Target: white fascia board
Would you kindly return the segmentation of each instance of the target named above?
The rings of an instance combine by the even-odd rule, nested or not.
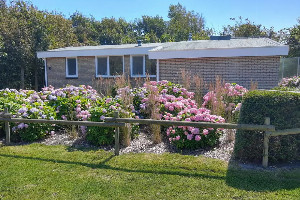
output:
[[[62,51],[64,50],[58,51],[45,51],[37,52],[37,57],[40,58],[62,57],[70,57],[89,56],[112,56],[117,55],[115,56],[124,55],[142,55],[140,54],[148,55],[148,51],[154,48],[155,47],[136,47],[132,48],[128,48],[108,49],[104,49],[84,50],[68,50]]]
[[[209,49],[187,50],[165,51],[149,51],[149,59],[162,59],[183,58],[191,58],[212,57],[231,57],[252,56],[271,56],[288,55],[289,48],[288,44],[283,46],[273,47],[262,47],[244,48],[222,49]]]

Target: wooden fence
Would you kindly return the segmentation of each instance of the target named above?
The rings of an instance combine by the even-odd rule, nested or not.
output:
[[[5,121],[6,143],[9,144],[10,142],[10,127],[9,122],[26,123],[44,123],[55,124],[70,125],[87,126],[110,127],[115,127],[115,155],[119,155],[120,147],[120,142],[119,140],[120,136],[120,132],[119,128],[124,127],[128,124],[138,123],[139,124],[146,124],[148,125],[153,124],[163,126],[188,126],[202,128],[217,128],[232,129],[251,130],[264,131],[264,145],[263,160],[262,165],[267,168],[268,164],[268,156],[269,142],[269,138],[274,136],[283,135],[295,134],[300,133],[300,128],[296,129],[290,129],[275,131],[275,126],[270,124],[270,118],[266,116],[264,125],[246,124],[217,123],[198,122],[176,121],[159,120],[145,119],[119,118],[119,112],[115,112],[113,117],[109,117],[105,118],[104,122],[78,121],[56,120],[34,119],[12,118],[7,109],[5,109],[4,113],[0,113],[0,121]]]

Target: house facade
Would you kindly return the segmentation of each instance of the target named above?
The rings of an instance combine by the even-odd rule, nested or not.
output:
[[[249,87],[251,82],[257,82],[259,88],[268,89],[277,86],[280,60],[280,56],[288,54],[288,46],[287,46],[266,38],[251,38],[247,39],[213,40],[188,41],[165,43],[134,44],[69,47],[51,50],[37,53],[37,57],[45,59],[45,75],[46,85],[52,85],[55,87],[62,87],[68,84],[77,85],[92,85],[94,80],[98,78],[111,79],[123,75],[132,79],[149,77],[153,80],[167,80],[178,83],[182,83],[182,72],[183,70],[191,74],[201,76],[206,83],[214,81],[216,76],[220,76],[227,82],[234,82]]]

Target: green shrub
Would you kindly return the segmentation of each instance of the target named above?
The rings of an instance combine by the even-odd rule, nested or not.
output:
[[[300,126],[300,93],[273,91],[252,91],[247,93],[243,101],[239,121],[240,124],[264,124],[265,117],[270,117],[271,121],[271,124],[275,126],[276,130],[284,129],[299,128]],[[236,136],[235,149],[234,149],[236,158],[246,161],[257,162],[261,162],[263,154],[263,132],[259,131],[244,131],[238,130]],[[296,135],[293,135],[270,137],[269,155],[269,159],[271,163],[286,162],[300,159],[300,134]]]

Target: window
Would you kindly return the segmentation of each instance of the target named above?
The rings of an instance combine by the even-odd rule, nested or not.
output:
[[[118,76],[123,74],[123,56],[106,56],[104,57],[96,57],[96,77],[100,77],[103,76],[105,77]]]
[[[77,58],[66,58],[66,77],[72,77],[77,78],[78,76]]]
[[[109,59],[109,68],[110,76],[115,76],[124,74],[123,73],[123,57],[121,56],[110,56]]]
[[[140,55],[136,56],[131,56],[131,76],[134,77],[144,77],[147,75],[151,77],[155,77],[156,75],[156,60],[150,60],[147,55]]]
[[[96,75],[99,76],[108,76],[108,58],[106,57],[98,57],[96,63],[97,63],[96,68]]]
[[[144,66],[145,65],[144,60],[145,62],[144,56],[132,56],[131,62],[132,64],[132,69],[131,67],[132,74],[130,75],[135,76],[143,76],[145,75]]]
[[[150,77],[152,76],[156,76],[156,72],[157,66],[156,68],[157,60],[153,59],[149,59],[148,56],[144,56],[146,57],[146,74],[150,75]]]

